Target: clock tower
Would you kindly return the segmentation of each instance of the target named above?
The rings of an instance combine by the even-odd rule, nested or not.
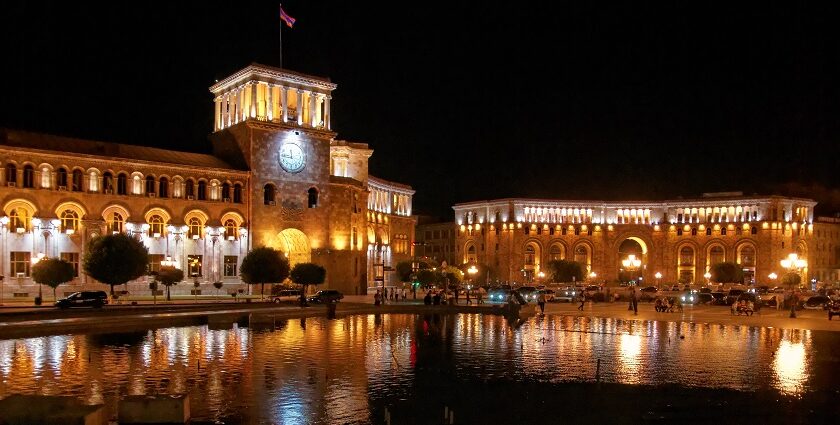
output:
[[[252,64],[213,85],[210,89],[214,96],[214,131],[211,137],[215,155],[234,165],[249,170],[250,210],[246,219],[251,230],[251,247],[267,246],[282,250],[292,265],[301,262],[314,262],[327,268],[327,287],[341,290],[348,295],[366,291],[365,252],[350,239],[365,226],[365,212],[360,206],[366,205],[367,159],[372,153],[365,144],[343,144],[341,152],[353,157],[352,164],[342,169],[344,176],[333,176],[332,145],[337,144],[330,123],[330,107],[331,93],[337,86],[327,79],[258,64]]]

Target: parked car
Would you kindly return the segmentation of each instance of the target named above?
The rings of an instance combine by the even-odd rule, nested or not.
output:
[[[560,301],[566,301],[571,302],[578,296],[578,292],[576,291],[575,287],[571,286],[566,287],[561,289],[555,292],[555,300]]]
[[[655,286],[649,286],[640,289],[639,298],[641,300],[647,300],[649,301],[654,299],[658,290]]]
[[[344,297],[342,293],[336,290],[320,290],[315,294],[307,298],[307,301],[311,303],[331,303],[338,302]]]
[[[693,294],[695,298],[695,304],[711,304],[715,301],[711,293],[701,293],[703,292],[699,293]]]
[[[600,292],[600,287],[596,285],[588,285],[590,286],[586,286],[584,290],[586,294],[587,298],[592,296],[599,292]]]
[[[827,309],[827,304],[831,301],[830,298],[824,295],[815,295],[808,298],[804,303],[804,309]]]
[[[512,290],[510,285],[499,285],[501,286],[492,287],[488,292],[488,302],[497,302],[501,303],[506,301],[508,297]]]
[[[533,286],[522,286],[517,290],[524,299],[529,302],[536,302],[538,294],[537,288]]]
[[[781,297],[779,294],[771,293],[767,293],[759,296],[759,304],[764,307],[776,308],[778,303],[781,302]]]
[[[713,298],[714,299],[712,303],[714,305],[727,305],[726,302],[726,293],[725,293],[721,291],[714,291],[716,292],[711,292],[710,294]]]
[[[679,297],[682,304],[695,304],[699,303],[699,295],[701,294],[694,294],[690,292],[684,292],[686,293],[682,293]]]
[[[82,291],[80,292],[76,292],[64,298],[60,299],[55,302],[55,306],[62,309],[73,307],[89,307],[100,308],[108,303],[107,295],[105,291]]]
[[[279,303],[285,300],[290,300],[298,298],[298,300],[302,292],[298,289],[281,289],[276,291],[277,292],[270,297],[270,302]]]

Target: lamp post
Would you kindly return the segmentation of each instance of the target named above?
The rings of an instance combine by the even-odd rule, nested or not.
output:
[[[657,288],[660,286],[660,282],[662,275],[660,272],[656,272],[654,276],[656,280],[656,284]]]
[[[467,271],[470,277],[470,284],[467,289],[469,291],[474,281],[474,277],[478,271],[475,265],[472,265]],[[540,272],[541,278],[543,274],[544,275],[542,272]]]
[[[791,305],[790,318],[797,318],[795,310],[796,306],[795,287],[799,283],[800,279],[799,274],[800,270],[807,267],[807,261],[803,259],[799,259],[797,253],[790,253],[787,258],[780,261],[780,265],[784,268],[788,270],[791,275],[795,275],[796,279],[789,277],[788,279],[791,286]]]
[[[711,273],[707,271],[703,276],[707,281],[707,286],[711,284],[710,283]]]
[[[3,287],[4,283],[3,264],[2,258],[5,258],[5,253],[2,251],[0,251],[0,306],[3,306]],[[5,233],[3,230],[7,227],[10,220],[8,216],[0,217],[0,238],[5,238]],[[0,248],[5,247],[4,239],[0,239]]]
[[[639,268],[641,264],[641,259],[637,259],[634,254],[629,254],[627,258],[622,260],[622,264],[628,271],[632,272]]]

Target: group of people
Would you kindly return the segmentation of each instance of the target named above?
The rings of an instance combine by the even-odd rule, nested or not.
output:
[[[657,297],[655,300],[655,310],[658,312],[672,312],[676,311],[681,312],[683,311],[683,307],[680,299],[675,297],[674,298],[662,297]]]
[[[435,305],[458,304],[458,292],[454,291],[454,295],[443,290],[428,290],[424,298],[424,305]],[[476,291],[475,296],[476,304],[484,304],[484,292],[483,287]],[[470,291],[466,291],[465,296],[466,304],[469,305],[473,304],[473,297]]]
[[[404,301],[407,299],[407,290],[404,288],[400,290],[395,288],[384,288],[384,293],[377,289],[374,295],[374,304],[377,305],[384,304],[388,301],[396,302],[401,300]]]

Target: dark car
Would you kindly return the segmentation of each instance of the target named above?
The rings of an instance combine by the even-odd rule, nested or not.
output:
[[[333,303],[338,302],[344,297],[342,293],[336,290],[322,290],[307,298],[307,301],[313,303]]]
[[[840,300],[831,300],[827,305],[828,313],[828,317],[830,321],[834,315],[840,315]]]
[[[658,290],[655,286],[649,286],[640,289],[639,298],[641,300],[646,300],[651,301],[656,298],[656,294]]]
[[[714,302],[714,298],[711,293],[695,293],[697,294],[693,294],[695,298],[695,304],[711,304]]]
[[[63,309],[73,307],[90,307],[99,308],[108,303],[106,291],[82,291],[80,292],[76,292],[64,298],[60,299],[55,302],[55,306]]]
[[[488,298],[489,302],[497,302],[501,303],[506,301],[512,290],[510,285],[501,285],[491,288],[488,292]]]
[[[533,286],[522,286],[517,290],[527,301],[532,302],[536,302],[538,296],[538,292],[539,292],[537,288]]]
[[[804,303],[804,308],[809,309],[827,309],[827,304],[831,301],[830,298],[824,295],[815,295],[808,298]]]
[[[726,302],[726,293],[719,291],[714,291],[716,292],[712,292],[709,294],[713,297],[713,301],[712,304],[717,305],[727,305]]]

